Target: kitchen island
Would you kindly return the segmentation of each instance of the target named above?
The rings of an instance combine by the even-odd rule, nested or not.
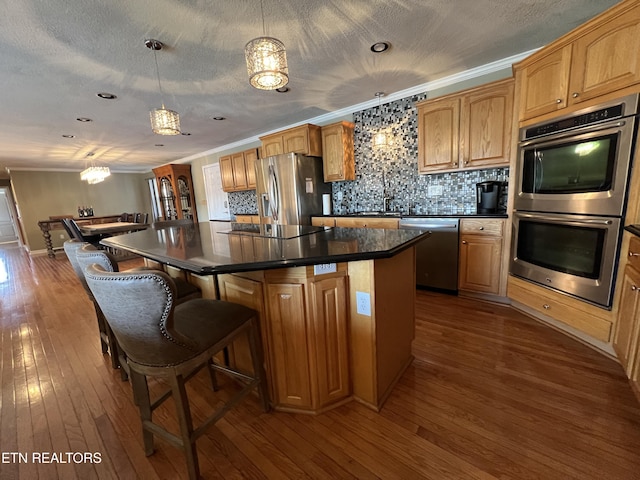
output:
[[[274,409],[317,414],[353,399],[379,410],[398,379],[412,361],[411,344],[414,337],[415,305],[415,244],[430,235],[420,230],[397,230],[292,226],[251,225],[222,222],[203,222],[196,225],[147,230],[105,239],[104,245],[142,255],[148,262],[162,265],[171,275],[182,275],[203,288],[203,295],[244,304],[259,311],[265,365]],[[237,341],[230,350],[228,361],[240,369],[251,370],[246,341]]]

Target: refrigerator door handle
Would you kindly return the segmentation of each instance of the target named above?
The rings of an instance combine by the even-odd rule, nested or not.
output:
[[[271,218],[274,223],[278,221],[278,213],[279,207],[278,203],[279,199],[278,194],[278,187],[276,175],[274,169],[271,164],[269,167],[269,206],[270,214]]]

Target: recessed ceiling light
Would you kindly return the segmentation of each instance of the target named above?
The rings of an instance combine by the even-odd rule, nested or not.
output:
[[[371,51],[375,53],[381,53],[389,49],[391,45],[387,42],[375,42],[370,48]]]
[[[213,120],[220,121],[226,120],[226,117],[218,116],[214,116],[216,117],[212,117]]]
[[[117,98],[118,97],[114,94],[104,92],[100,92],[96,94],[100,98],[112,100]]]
[[[79,117],[78,116],[77,121],[82,122],[92,122],[92,120],[91,118],[83,117]]]
[[[62,137],[65,138],[75,138],[75,135],[69,134],[63,134]]]
[[[290,88],[286,86],[282,86],[284,87],[280,87],[274,90],[279,93],[286,93],[290,91]]]

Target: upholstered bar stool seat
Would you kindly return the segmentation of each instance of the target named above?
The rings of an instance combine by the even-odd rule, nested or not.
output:
[[[257,389],[264,412],[269,410],[268,397],[262,361],[262,355],[256,311],[241,305],[218,300],[194,299],[175,306],[176,287],[171,277],[160,271],[108,272],[96,263],[86,268],[85,275],[87,283],[126,355],[134,391],[134,399],[139,407],[146,455],[150,455],[154,452],[153,437],[157,435],[184,450],[190,479],[199,479],[198,457],[195,442],[204,432],[253,389]],[[202,368],[208,368],[215,389],[215,372],[220,371],[240,381],[242,387],[222,406],[213,412],[198,428],[194,429],[184,383]],[[250,376],[213,363],[211,358],[244,333],[248,335],[254,375]],[[175,402],[180,428],[180,436],[168,431],[152,419],[153,411],[170,396]],[[152,402],[147,384],[148,377],[162,378],[170,386],[170,390]]]
[[[95,301],[84,277],[84,270],[88,265],[96,263],[102,266],[106,271],[119,272],[118,263],[112,255],[103,250],[99,250],[87,243],[74,240],[64,243],[65,251],[79,279],[87,291],[89,297],[94,303],[100,331],[103,354],[109,351],[113,368],[123,367],[121,374],[123,379],[127,379],[128,369],[124,353],[118,347],[117,341],[110,329],[99,306]],[[201,291],[195,286],[181,279],[174,279],[177,290],[176,303],[182,302],[201,297]],[[138,271],[151,270],[145,267],[132,269]]]

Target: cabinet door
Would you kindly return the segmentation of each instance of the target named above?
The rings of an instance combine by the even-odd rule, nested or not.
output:
[[[569,103],[577,103],[635,84],[640,82],[640,6],[637,6],[608,22],[590,31],[576,40],[574,44],[571,70],[570,91]]]
[[[460,240],[459,274],[458,289],[484,293],[499,294],[502,237],[466,235],[461,235]]]
[[[522,69],[521,73],[520,120],[524,120],[565,108],[567,104],[569,73],[570,73],[572,45],[569,44],[560,49],[553,51]]]
[[[220,157],[219,162],[220,166],[222,187],[225,192],[230,192],[235,191],[234,174],[232,161],[231,156],[223,156],[225,157]]]
[[[291,129],[286,131],[282,134],[284,153],[288,153],[292,152],[296,153],[305,154],[309,154],[309,144],[308,129],[304,127],[298,127],[300,128]]]
[[[313,282],[309,285],[311,322],[309,345],[314,346],[314,351],[312,355],[317,382],[318,408],[347,397],[350,393],[349,361],[348,352],[346,293],[346,277],[334,277]]]
[[[340,123],[329,125],[322,128],[323,169],[325,182],[351,180],[355,180],[353,141],[353,124],[347,124],[347,122],[340,122]]]
[[[272,374],[274,381],[274,400],[277,405],[307,408],[313,408],[313,401],[311,392],[310,375],[307,342],[307,318],[304,299],[304,286],[300,284],[267,284],[267,290],[270,325],[270,341],[272,345]]]
[[[284,147],[283,142],[282,135],[278,134],[271,136],[265,137],[261,139],[262,143],[262,151],[264,158],[284,153]]]
[[[256,189],[256,182],[255,163],[258,157],[257,149],[251,149],[244,152],[244,157],[246,174],[247,184],[248,189]]]
[[[513,80],[502,84],[475,91],[464,97],[462,101],[461,118],[461,131],[462,137],[461,148],[462,166],[469,167],[508,165],[510,161],[511,128],[513,119],[513,99],[514,85]]]
[[[227,301],[243,305],[256,310],[258,313],[262,336],[263,349],[265,353],[265,364],[266,362],[268,349],[267,338],[264,325],[265,321],[265,313],[263,287],[262,283],[253,280],[231,275],[219,275],[218,280],[221,299]],[[247,336],[243,335],[232,344],[229,350],[229,358],[233,366],[244,372],[253,374],[253,365],[251,359],[251,355]],[[268,373],[270,370],[266,364],[265,369]]]
[[[336,217],[335,222],[335,227],[365,228],[397,229],[399,225],[399,218],[360,217],[356,218],[352,217]]]
[[[240,152],[232,155],[231,157],[233,168],[233,176],[234,180],[235,190],[244,190],[248,189],[248,187],[244,157],[244,153]]]
[[[440,100],[418,106],[418,167],[419,173],[427,173],[435,171],[458,168],[459,156],[459,137],[460,103],[459,98]]]
[[[629,266],[627,266],[624,271],[623,279],[621,287],[621,296],[617,318],[617,323],[613,346],[624,369],[628,376],[631,376],[631,368],[634,362],[637,347],[638,327],[638,301],[640,282],[640,272]]]

